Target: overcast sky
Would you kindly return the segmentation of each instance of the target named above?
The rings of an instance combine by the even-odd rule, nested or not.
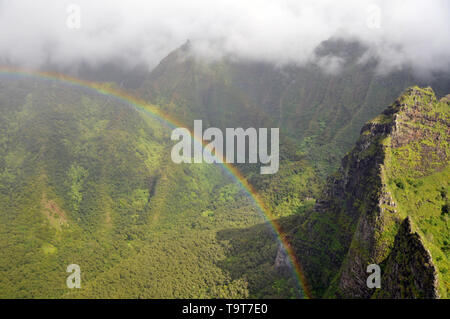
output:
[[[150,68],[155,66],[162,58],[190,38],[198,54],[212,58],[228,55],[272,62],[279,64],[292,63],[300,64],[313,58],[313,53],[318,44],[332,36],[361,41],[369,47],[371,54],[380,57],[382,69],[392,69],[409,64],[423,72],[441,70],[450,72],[450,0],[388,0],[384,1],[344,0],[155,0],[140,1],[136,0],[119,1],[115,0],[0,0],[0,61],[36,68],[46,63],[54,63],[67,66],[83,61],[94,65],[112,60],[129,65],[144,63]]]

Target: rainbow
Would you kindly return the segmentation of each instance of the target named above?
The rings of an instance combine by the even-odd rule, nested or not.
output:
[[[171,127],[185,127],[190,131],[192,136],[200,143],[207,144],[199,137],[195,136],[189,128],[171,115],[165,112],[158,107],[149,103],[142,99],[132,95],[121,89],[115,88],[102,83],[83,80],[74,77],[52,72],[48,72],[0,66],[0,74],[7,75],[28,77],[44,79],[60,82],[94,91],[102,95],[113,98],[131,106],[151,116],[156,118]],[[263,214],[265,218],[271,226],[280,243],[282,244],[288,255],[296,279],[305,297],[309,298],[313,297],[303,270],[294,251],[288,241],[280,225],[276,220],[271,211],[264,202],[258,193],[237,168],[223,160],[220,164],[233,176],[254,202],[257,207]],[[222,156],[217,154],[214,156]]]

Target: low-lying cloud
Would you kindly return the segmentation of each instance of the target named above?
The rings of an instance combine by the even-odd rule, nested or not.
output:
[[[379,58],[381,70],[390,70],[409,65],[421,72],[450,71],[450,2],[446,0],[382,0],[376,1],[354,0],[244,0],[152,0],[148,1],[88,0],[0,0],[0,62],[35,68],[48,64],[54,64],[69,67],[81,62],[93,65],[114,61],[131,67],[142,63],[152,68],[166,55],[190,38],[196,53],[212,59],[228,56],[275,63],[281,65],[289,63],[302,64],[314,59],[314,52],[318,45],[331,37],[359,41],[368,48],[367,56]],[[333,63],[339,59],[329,58]]]

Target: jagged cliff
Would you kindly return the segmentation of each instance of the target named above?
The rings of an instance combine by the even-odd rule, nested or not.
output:
[[[438,101],[431,88],[422,89],[414,87],[409,89],[379,116],[365,125],[361,131],[361,136],[353,150],[346,155],[338,172],[330,177],[324,196],[318,201],[314,213],[302,222],[301,231],[297,232],[295,240],[306,271],[317,296],[352,298],[363,298],[378,297],[382,298],[401,297],[406,298],[447,296],[449,263],[448,258],[449,226],[447,193],[449,189],[450,126],[448,97]],[[381,289],[371,289],[366,286],[368,264],[379,264],[382,270]]]
[[[376,291],[374,296],[381,298],[439,298],[437,273],[430,253],[425,247],[420,235],[412,230],[411,220],[408,216],[402,223],[395,239],[393,248],[386,261],[386,265],[382,279],[384,286],[380,291]]]

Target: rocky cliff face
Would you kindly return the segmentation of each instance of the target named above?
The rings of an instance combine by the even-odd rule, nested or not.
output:
[[[278,247],[277,253],[274,264],[275,269],[280,272],[290,271],[292,267],[289,261],[289,257],[284,246],[280,244]]]
[[[412,231],[411,219],[408,216],[402,223],[395,239],[393,248],[386,261],[386,265],[382,279],[382,289],[374,294],[377,298],[439,298],[437,272],[430,253],[425,247],[423,241],[418,233]]]
[[[385,147],[382,142],[385,138],[391,134],[395,128],[395,121],[374,121],[365,125],[362,130],[362,135],[352,152],[344,158],[339,174],[335,181],[328,198],[335,196],[340,200],[338,213],[351,215],[352,228],[356,228],[350,241],[344,244],[350,245],[347,256],[342,265],[338,284],[337,297],[354,297],[365,298],[370,297],[371,293],[366,284],[367,273],[366,268],[368,264],[379,263],[384,259],[390,242],[378,241],[377,234],[383,233],[383,225],[395,215],[395,203],[385,185],[382,177],[383,173],[383,165],[385,157]],[[328,209],[329,199],[319,208],[323,211]]]
[[[447,201],[450,133],[449,106],[448,99],[437,100],[432,90],[414,87],[409,89],[379,116],[365,125],[361,131],[361,136],[353,150],[346,155],[338,172],[329,179],[328,187],[322,199],[317,203],[316,210],[303,225],[307,234],[299,242],[300,254],[306,256],[304,266],[318,295],[326,291],[324,296],[347,298],[394,297],[412,298],[419,297],[437,298],[439,289],[445,294],[445,284],[439,288],[439,278],[445,283],[448,263],[448,217],[441,213],[441,205]],[[366,280],[369,275],[366,270],[369,264],[379,264],[382,270],[382,288],[374,290],[367,287]],[[433,256],[427,247],[432,247],[437,256]],[[439,267],[434,266],[434,257],[439,260]],[[418,224],[417,231],[411,230]],[[442,269],[440,275],[436,268]]]
[[[373,294],[373,289],[368,288],[366,284],[367,273],[366,268],[368,264],[386,264],[382,292],[376,295],[382,297],[437,297],[437,281],[431,256],[418,233],[411,234],[411,221],[408,216],[398,231],[396,237],[392,236],[404,216],[397,209],[397,204],[390,193],[389,178],[399,171],[408,170],[407,174],[419,178],[441,171],[449,164],[448,144],[450,123],[444,109],[444,113],[436,111],[440,105],[431,89],[410,88],[395,103],[378,117],[363,128],[361,137],[356,147],[344,161],[343,175],[341,182],[346,186],[346,194],[352,194],[345,201],[354,208],[349,210],[351,214],[359,216],[347,256],[342,265],[336,291],[336,296],[366,298]],[[405,188],[403,182],[398,179],[394,188]],[[408,154],[401,154],[400,150],[406,148]],[[414,162],[409,161],[411,157],[415,157]],[[410,214],[414,212],[407,211],[402,213]]]

